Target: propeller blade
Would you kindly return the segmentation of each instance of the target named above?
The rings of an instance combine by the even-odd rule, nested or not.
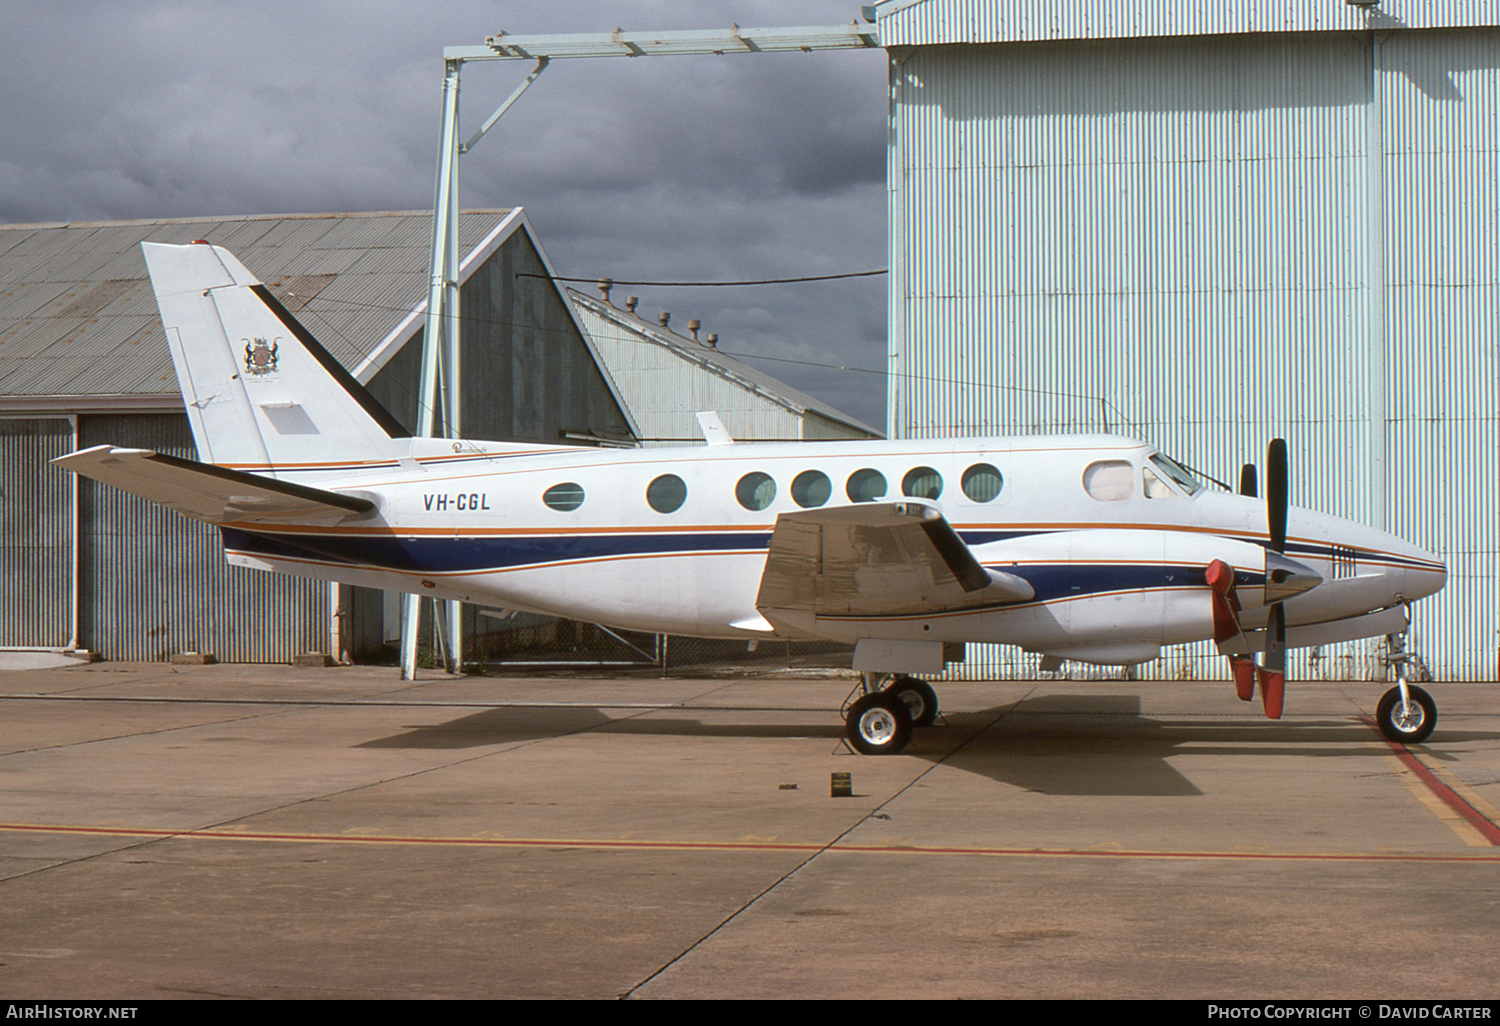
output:
[[[1253,697],[1257,674],[1257,668],[1253,660],[1239,657],[1230,657],[1231,669],[1236,688],[1237,697],[1242,701],[1249,702]]]
[[[1242,634],[1238,618],[1241,607],[1234,589],[1234,569],[1221,560],[1215,559],[1206,568],[1205,575],[1211,594],[1215,642],[1222,643]]]
[[[1239,494],[1248,497],[1258,497],[1257,469],[1255,464],[1247,463],[1242,466],[1240,475]]]
[[[1283,711],[1286,661],[1286,627],[1284,607],[1280,603],[1270,606],[1264,658],[1258,674],[1265,714],[1269,719],[1280,719]]]
[[[1245,637],[1239,622],[1240,604],[1235,588],[1235,570],[1225,562],[1215,559],[1206,568],[1206,581],[1210,587],[1214,622],[1214,639],[1216,643],[1222,643],[1238,636]],[[1243,701],[1250,701],[1253,696],[1256,677],[1256,667],[1252,660],[1231,656],[1230,663],[1237,695]]]
[[[1285,548],[1289,498],[1289,471],[1286,440],[1278,438],[1270,442],[1267,457],[1266,492],[1268,525],[1272,549],[1278,553],[1283,553]]]

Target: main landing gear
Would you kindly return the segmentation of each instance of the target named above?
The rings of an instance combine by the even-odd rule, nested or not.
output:
[[[932,725],[939,709],[935,690],[925,681],[909,676],[897,676],[882,689],[878,688],[879,675],[863,672],[860,688],[861,696],[848,705],[846,713],[846,737],[853,748],[862,754],[898,754],[910,743],[913,728]]]
[[[1404,636],[1390,634],[1387,638],[1389,653],[1386,657],[1386,662],[1396,668],[1397,686],[1386,692],[1377,705],[1376,721],[1381,733],[1390,741],[1402,744],[1417,744],[1427,739],[1435,727],[1437,718],[1436,703],[1427,691],[1407,682],[1407,665],[1415,658],[1405,651]]]

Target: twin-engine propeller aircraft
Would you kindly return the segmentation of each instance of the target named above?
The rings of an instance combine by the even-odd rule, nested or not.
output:
[[[1447,571],[1436,557],[1379,530],[1289,506],[1286,448],[1278,439],[1269,449],[1266,501],[1208,489],[1180,465],[1141,441],[1110,435],[730,445],[720,429],[703,448],[616,450],[411,437],[233,256],[207,243],[143,245],[201,462],[105,444],[57,460],[72,470],[219,526],[231,564],[653,632],[720,638],[824,639],[852,644],[862,694],[846,708],[847,739],[863,753],[898,753],[937,712],[936,694],[913,674],[938,672],[962,642],[1006,643],[1044,654],[1044,670],[1069,660],[1108,665],[1139,664],[1158,657],[1161,647],[1212,639],[1231,661],[1238,696],[1248,702],[1259,689],[1267,717],[1282,714],[1287,649],[1406,632],[1409,602],[1439,591]],[[1426,739],[1437,717],[1432,698],[1401,675],[1377,707],[1385,736],[1408,743]]]

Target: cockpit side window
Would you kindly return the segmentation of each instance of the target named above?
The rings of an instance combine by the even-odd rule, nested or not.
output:
[[[1143,468],[1143,491],[1147,499],[1153,499],[1174,498],[1176,493],[1166,484],[1149,468]]]
[[[1190,496],[1194,495],[1205,487],[1192,473],[1174,460],[1160,453],[1155,453],[1150,458],[1151,462],[1168,478]]]

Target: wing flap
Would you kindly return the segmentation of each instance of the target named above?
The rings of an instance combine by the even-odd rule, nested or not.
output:
[[[171,508],[185,516],[218,524],[270,522],[331,523],[375,510],[375,503],[367,498],[322,490],[146,450],[102,445],[57,458],[51,462],[79,474]]]
[[[1031,585],[1020,577],[984,568],[934,505],[910,500],[891,503],[869,503],[783,514],[777,518],[757,599],[757,607],[770,622],[806,622],[807,615],[872,615],[934,613],[996,603],[1027,601],[1035,596]]]

